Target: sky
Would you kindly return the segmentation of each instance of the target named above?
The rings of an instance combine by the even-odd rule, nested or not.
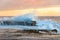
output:
[[[36,15],[43,16],[60,16],[60,10],[59,12],[60,8],[60,0],[0,0],[0,16],[12,16],[21,15],[26,13],[30,13],[31,12],[36,11]],[[52,9],[53,9],[53,10],[52,11]],[[57,15],[57,13],[58,13],[58,14]]]

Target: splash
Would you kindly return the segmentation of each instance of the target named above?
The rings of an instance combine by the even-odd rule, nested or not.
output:
[[[16,16],[12,17],[12,20],[15,21],[32,21],[32,20],[34,16],[34,14],[32,13],[28,13],[20,16]]]
[[[33,27],[29,26],[25,25],[27,26],[16,26],[16,25],[13,27],[9,26],[11,27],[6,26],[8,27],[5,26],[4,28],[11,28],[15,29],[13,28],[19,29],[17,28],[22,29],[34,29],[38,30],[41,29],[45,29],[50,30],[57,29],[58,33],[60,33],[60,24],[57,22],[51,20],[51,19],[47,19],[45,20],[33,20],[35,21],[36,21],[36,26]],[[25,14],[21,16],[16,16],[11,18],[10,20],[13,21],[24,21],[28,22],[33,21],[32,19],[34,19],[34,16],[31,14]]]
[[[51,20],[47,19],[48,20],[39,20],[35,21],[38,23],[35,25],[39,26],[39,29],[45,29],[50,30],[57,29],[59,32],[60,34],[60,24]]]
[[[58,29],[56,30],[60,31],[60,24],[56,22],[51,20],[52,19],[48,19],[44,20],[33,20],[36,21],[36,25],[39,26],[35,29],[45,29],[49,30]],[[34,19],[34,16],[31,14],[25,14],[25,15],[13,17],[13,20],[16,21],[28,21],[26,22],[30,21],[34,21],[31,19]]]

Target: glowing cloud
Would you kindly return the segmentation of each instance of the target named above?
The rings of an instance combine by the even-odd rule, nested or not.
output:
[[[34,8],[29,9],[19,10],[10,10],[0,11],[0,16],[11,16],[22,15],[28,13],[32,13],[30,12],[34,13],[33,12],[38,16],[60,16],[60,7],[49,7],[47,8],[40,8],[32,9]]]

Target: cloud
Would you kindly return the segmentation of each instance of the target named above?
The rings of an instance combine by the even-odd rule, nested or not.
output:
[[[34,8],[47,7],[51,6],[55,5],[53,6],[60,5],[60,0],[0,0],[0,10],[6,10],[10,9],[14,10],[15,9],[19,10],[22,9]]]

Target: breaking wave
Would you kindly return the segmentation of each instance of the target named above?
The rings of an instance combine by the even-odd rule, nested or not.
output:
[[[48,20],[35,20],[36,22],[36,28],[35,29],[48,29],[46,30],[57,29],[60,33],[60,24],[57,22],[47,19]],[[12,17],[10,20],[13,21],[11,20],[16,21],[34,21],[32,19],[35,17],[31,14],[24,14],[26,15]],[[30,29],[30,27],[28,26],[24,26],[26,27],[22,27],[22,29],[26,29],[24,28]],[[16,29],[21,27],[17,26]],[[10,28],[12,26],[8,27]],[[12,27],[13,29],[14,27],[15,26]],[[34,27],[32,28],[34,29]],[[2,26],[2,28],[3,28],[3,27]]]

